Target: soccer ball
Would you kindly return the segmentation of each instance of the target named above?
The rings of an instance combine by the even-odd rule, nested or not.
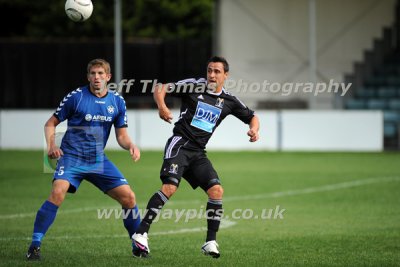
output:
[[[93,9],[93,5],[91,1],[92,0],[67,0],[65,4],[65,11],[68,17],[72,20],[76,22],[81,22],[86,20],[91,16]]]

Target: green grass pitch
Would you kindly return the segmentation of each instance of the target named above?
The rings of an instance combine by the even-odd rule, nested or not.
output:
[[[105,195],[88,182],[83,182],[77,193],[68,195],[42,244],[42,261],[38,263],[27,263],[24,256],[28,247],[35,214],[37,210],[50,193],[52,174],[43,172],[43,151],[16,151],[0,150],[0,266],[258,266],[400,266],[400,153],[282,153],[260,152],[208,152],[209,156],[220,176],[225,189],[224,210],[227,217],[218,235],[221,254],[220,259],[212,259],[201,254],[200,249],[205,237],[205,219],[177,220],[178,217],[162,218],[152,226],[149,240],[152,257],[148,259],[136,259],[131,256],[131,245],[120,218],[98,219],[98,209],[111,208],[119,209],[117,203]],[[142,151],[142,159],[137,164],[131,161],[128,153],[124,151],[108,151],[109,157],[126,176],[135,192],[140,209],[144,209],[148,199],[161,185],[158,175],[162,159],[162,152]],[[205,206],[208,197],[199,189],[194,192],[184,180],[178,191],[164,208],[169,210],[200,209]],[[246,211],[245,215],[261,215],[263,211],[273,210],[270,218],[231,218],[242,214],[236,210]],[[281,214],[274,217],[278,205]]]

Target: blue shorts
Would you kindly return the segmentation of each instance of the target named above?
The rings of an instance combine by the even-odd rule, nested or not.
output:
[[[90,164],[86,163],[81,160],[77,160],[72,157],[65,155],[58,160],[56,169],[54,173],[54,180],[63,179],[61,180],[66,180],[71,184],[67,192],[75,193],[83,179],[86,180],[93,184],[105,193],[110,190],[121,185],[127,185],[128,183],[124,176],[110,160],[105,156],[101,160]]]

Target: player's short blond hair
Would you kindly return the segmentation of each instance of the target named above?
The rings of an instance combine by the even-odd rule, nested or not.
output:
[[[103,67],[106,73],[109,74],[111,73],[111,69],[110,65],[106,60],[102,59],[94,59],[90,61],[87,66],[87,71],[88,75],[90,73],[90,69],[94,66],[98,66]]]

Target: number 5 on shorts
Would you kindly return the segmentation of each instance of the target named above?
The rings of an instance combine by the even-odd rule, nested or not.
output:
[[[64,166],[60,166],[58,173],[59,176],[60,174],[60,176],[64,174]]]

